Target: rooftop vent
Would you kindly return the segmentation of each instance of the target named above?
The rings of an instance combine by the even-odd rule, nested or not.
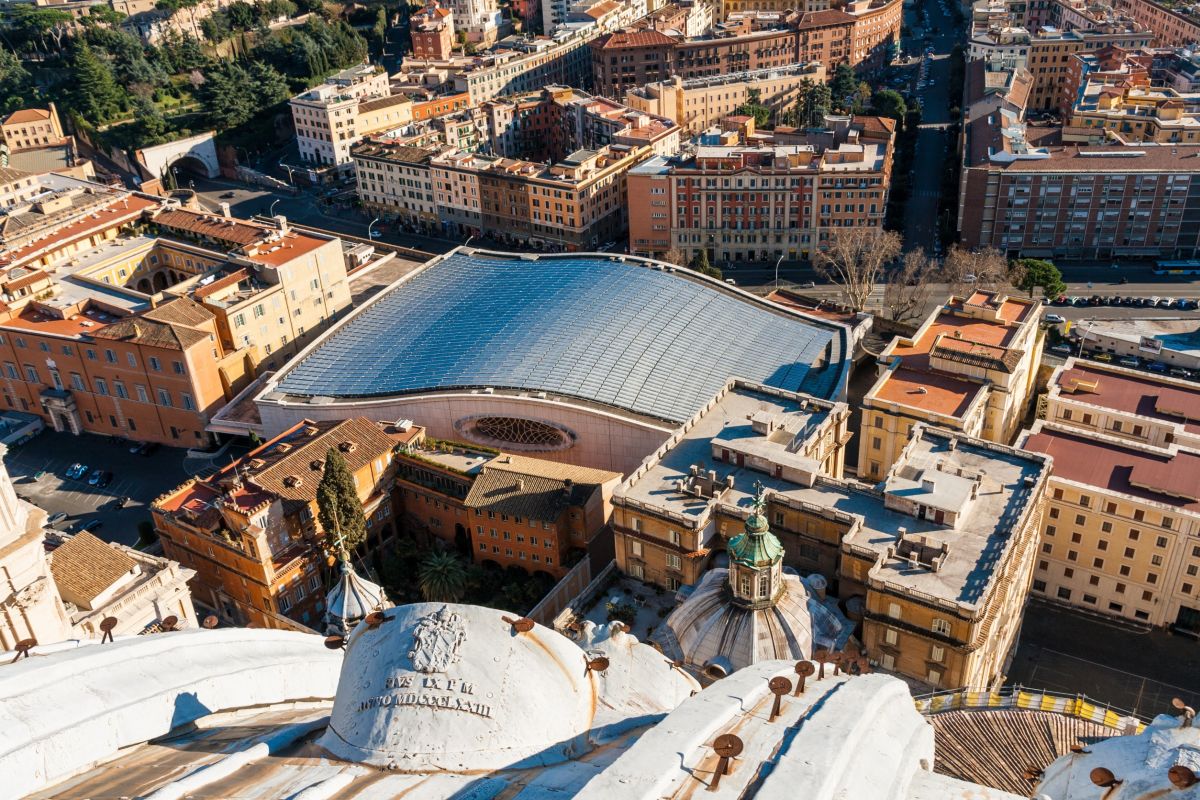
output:
[[[319,459],[315,459],[310,462],[310,468],[314,471],[321,471],[323,468],[323,464]]]
[[[338,447],[339,450],[344,453],[353,453],[357,448],[357,443],[346,441],[339,444]]]
[[[320,430],[315,426],[310,425],[304,428],[304,434],[307,436],[316,436]]]
[[[291,488],[297,488],[303,485],[303,481],[299,476],[291,475],[287,475],[283,481],[284,485]]]

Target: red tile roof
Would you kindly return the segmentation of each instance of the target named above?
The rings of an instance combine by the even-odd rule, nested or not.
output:
[[[600,49],[612,49],[638,47],[649,47],[675,44],[676,39],[656,30],[647,30],[643,31],[622,31],[609,34],[597,40],[595,46]]]
[[[1077,362],[1069,369],[1064,369],[1056,380],[1062,394],[1080,402],[1118,411],[1176,423],[1183,423],[1189,432],[1200,433],[1200,387],[1185,386],[1178,382],[1147,375],[1128,373],[1116,368],[1111,369]],[[1095,390],[1084,387],[1094,382],[1096,386]]]
[[[1172,457],[1120,446],[1096,439],[1083,432],[1076,433],[1044,428],[1037,433],[1030,435],[1023,446],[1025,450],[1051,455],[1054,459],[1053,475],[1111,492],[1117,492],[1193,512],[1200,511],[1200,454],[1182,450]]]

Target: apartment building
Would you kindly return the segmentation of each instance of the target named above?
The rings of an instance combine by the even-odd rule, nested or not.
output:
[[[1114,7],[1124,14],[1137,21],[1140,25],[1154,33],[1155,43],[1162,46],[1181,47],[1188,47],[1200,42],[1200,20],[1192,7],[1184,5],[1172,7],[1154,0],[1114,0]]]
[[[549,85],[586,86],[590,69],[589,42],[604,32],[600,25],[582,24],[566,28],[552,36],[509,36],[497,42],[489,49],[471,56],[463,55],[442,59],[405,58],[398,73],[392,76],[393,84],[438,87],[443,95],[466,95],[466,102],[458,107],[474,107],[498,97],[535,91]]]
[[[1129,53],[1115,48],[1073,58],[1071,82],[1075,88],[1073,105],[1063,110],[1067,119],[1063,131],[1063,141],[1095,144],[1200,144],[1200,92],[1182,92],[1163,83],[1159,65],[1169,61],[1167,57],[1150,50]]]
[[[676,122],[687,135],[697,135],[717,124],[724,118],[738,113],[738,109],[753,98],[776,113],[794,108],[808,84],[825,83],[826,73],[821,63],[811,62],[753,72],[746,72],[685,80],[676,76],[627,90],[623,101],[625,105],[647,113],[666,117]]]
[[[335,450],[347,461],[368,522],[367,538],[357,551],[361,554],[386,546],[397,535],[391,493],[395,471],[394,450],[412,440],[412,428],[384,426],[360,417],[334,422],[302,421],[206,479],[192,479],[155,499],[150,511],[166,556],[196,572],[191,584],[193,600],[213,610],[226,624],[274,628],[318,628],[322,617],[328,554],[315,496],[329,450]]]
[[[1072,56],[1097,51],[1114,46],[1129,50],[1144,48],[1153,43],[1154,37],[1151,32],[1131,21],[1119,20],[1095,26],[1090,30],[1064,30],[1056,28],[1042,28],[1033,35],[1029,44],[1029,55],[1024,65],[1033,78],[1028,107],[1032,110],[1055,110],[1069,102],[1068,88]]]
[[[638,87],[678,76],[685,81],[737,73],[787,68],[799,63],[818,62],[830,73],[839,63],[848,63],[862,70],[873,70],[885,65],[899,39],[902,11],[901,0],[887,0],[873,4],[865,0],[848,4],[842,9],[780,14],[740,12],[711,36],[688,38],[655,30],[630,29],[601,36],[591,44],[593,90],[612,99]]]
[[[65,137],[55,104],[50,102],[47,108],[31,108],[17,110],[0,120],[0,138],[7,147],[10,152],[46,147],[63,144]]]
[[[898,336],[884,348],[878,359],[880,377],[863,398],[858,467],[860,479],[875,481],[886,475],[903,453],[913,431],[921,423],[956,431],[991,442],[1008,444],[1016,437],[1032,396],[1042,349],[1040,326],[1042,310],[1038,302],[1005,295],[1002,291],[977,290],[965,297],[951,297],[922,323],[912,336]]]
[[[388,73],[370,65],[360,65],[336,73],[324,83],[289,100],[300,160],[307,164],[344,170],[351,166],[350,148],[367,135],[408,125],[412,120],[412,100],[405,95],[391,95]]]
[[[435,1],[427,4],[423,10],[410,16],[409,25],[413,57],[425,59],[450,59],[457,42],[454,27],[453,12],[449,9],[443,8]]]
[[[703,249],[711,262],[755,261],[806,258],[823,246],[834,229],[855,226],[882,226],[890,183],[895,129],[894,120],[877,117],[828,117],[822,130],[782,128],[756,135],[748,117],[729,118],[726,123],[737,130],[705,132],[678,155],[652,158],[630,171],[628,198],[630,213],[629,244],[632,254],[659,255],[676,248],[689,257]]]
[[[964,126],[965,144],[958,217],[960,234],[965,247],[993,247],[1010,256],[1111,259],[1123,257],[1197,258],[1200,228],[1187,222],[1200,213],[1200,170],[1197,166],[1200,144],[1120,144],[1088,145],[1062,142],[1062,132],[1056,127],[1027,125],[1016,114],[1003,110],[970,121]]]
[[[847,406],[734,381],[623,482],[613,496],[613,526],[618,568],[625,574],[668,589],[695,583],[731,538],[741,532],[760,486],[767,501],[766,518],[784,548],[783,564],[804,574],[819,573],[828,579],[830,593],[864,610],[860,637],[875,665],[934,687],[991,687],[1001,680],[1018,634],[1036,552],[1049,459],[920,424],[897,462],[874,488],[840,478],[843,447],[849,438]]]
[[[364,205],[386,218],[397,218],[451,235],[479,235],[485,231],[503,239],[559,249],[585,250],[624,235],[626,176],[631,168],[657,153],[677,149],[680,128],[669,120],[634,111],[615,103],[561,87],[548,87],[534,98],[489,106],[489,135],[494,151],[512,156],[478,154],[459,150],[393,144],[385,140],[365,142],[354,150],[357,178]]]
[[[447,0],[448,8],[451,12],[456,31],[464,32],[469,42],[484,47],[490,46],[512,28],[504,19],[495,0]]]
[[[621,478],[619,473],[576,466],[515,454],[506,454],[465,444],[426,441],[422,433],[397,453],[396,498],[407,531],[428,539],[436,538],[470,555],[476,563],[489,562],[503,568],[518,567],[530,573],[543,572],[558,580],[587,552],[588,546],[597,536],[605,535],[611,512],[611,495]]]
[[[1053,374],[1042,416],[1020,441],[1022,448],[1054,457],[1033,591],[1051,601],[1098,614],[1200,636],[1200,442],[1200,389],[1193,383],[1097,363],[1070,359]]]

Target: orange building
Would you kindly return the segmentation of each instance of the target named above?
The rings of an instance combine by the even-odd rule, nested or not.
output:
[[[361,417],[335,422],[302,421],[206,480],[192,480],[157,498],[150,510],[166,556],[197,572],[192,582],[192,597],[230,624],[277,628],[316,627],[323,616],[325,559],[324,532],[319,522],[316,495],[328,450],[335,449],[346,459],[368,520],[368,536],[359,553],[387,545],[395,534],[391,493],[397,447],[412,442],[419,429],[387,427]]]
[[[446,59],[452,54],[455,43],[455,33],[452,12],[438,5],[436,0],[426,6],[424,10],[410,17],[410,31],[412,43],[413,56],[417,58]]]
[[[606,528],[611,511],[611,493],[622,477],[617,473],[509,454],[453,443],[425,441],[422,433],[418,440],[397,454],[397,495],[404,527],[427,538],[437,537],[464,552],[469,548],[474,562],[490,561],[502,567],[518,566],[531,573],[544,572],[559,580],[587,549],[590,542]]]

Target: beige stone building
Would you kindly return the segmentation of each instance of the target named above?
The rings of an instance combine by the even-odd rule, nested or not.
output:
[[[817,61],[780,68],[703,77],[686,80],[676,76],[626,90],[624,101],[630,107],[674,120],[689,134],[695,135],[718,123],[722,118],[736,114],[755,92],[758,102],[778,112],[794,108],[806,83],[824,83],[825,67]]]
[[[670,589],[695,584],[730,537],[741,532],[759,484],[765,487],[767,521],[785,549],[783,564],[804,574],[821,573],[854,619],[862,619],[859,636],[875,665],[935,687],[990,687],[1002,681],[1018,632],[1033,570],[1049,459],[920,424],[878,488],[840,478],[848,408],[735,381],[619,486],[613,498],[617,565],[624,574]]]
[[[16,111],[6,116],[0,123],[0,135],[10,152],[46,147],[62,144],[65,138],[55,103],[50,103],[47,108],[27,108]]]
[[[1195,636],[1200,633],[1200,390],[1194,383],[1070,358],[1052,377],[1042,419],[1021,438],[1022,448],[1055,458],[1033,590],[1053,602],[1156,627],[1170,627]]]
[[[895,338],[878,357],[880,377],[863,398],[863,418],[859,444],[858,472],[861,479],[875,482],[886,475],[905,447],[912,431],[918,423],[927,423],[999,443],[1010,443],[1018,432],[1033,391],[1042,348],[1041,306],[1033,301],[1008,296],[1001,292],[977,290],[966,297],[953,297],[931,314],[912,336]]]
[[[289,100],[301,162],[319,167],[350,168],[350,148],[367,135],[405,126],[412,121],[412,100],[405,95],[392,95],[387,72],[370,65],[360,65],[334,74],[324,83]]]

